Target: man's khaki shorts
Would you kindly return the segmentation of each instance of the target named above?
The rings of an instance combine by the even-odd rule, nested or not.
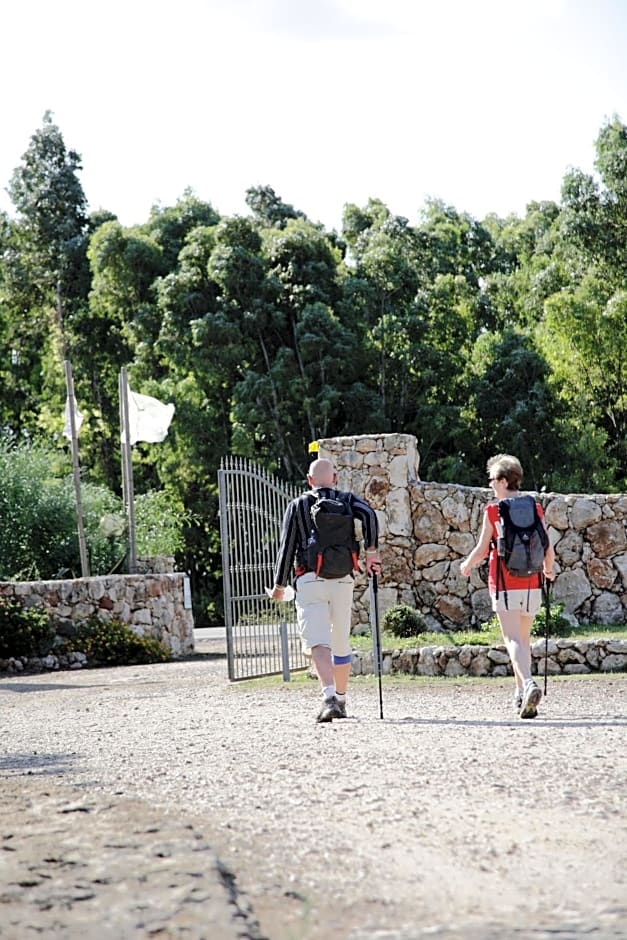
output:
[[[350,634],[354,580],[351,575],[338,579],[325,579],[317,577],[314,572],[307,572],[298,578],[296,584],[296,609],[302,644],[306,655],[310,655],[313,647],[318,645],[327,646],[332,650],[334,658],[345,658],[351,655]]]
[[[496,612],[505,612],[507,611],[525,614],[534,615],[539,611],[542,603],[542,591],[538,588],[526,590],[508,590],[506,595],[503,590],[499,590],[498,598],[492,594],[492,609]],[[505,602],[507,596],[507,606]]]

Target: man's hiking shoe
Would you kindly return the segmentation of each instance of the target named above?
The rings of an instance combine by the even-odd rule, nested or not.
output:
[[[521,710],[523,702],[523,691],[517,688],[514,693],[512,701],[514,709],[518,712]]]
[[[526,684],[523,695],[523,700],[520,715],[520,719],[531,719],[537,717],[537,707],[542,697],[542,692],[538,685],[534,682],[530,682]]]
[[[334,695],[324,701],[323,705],[317,717],[317,723],[330,722],[334,719],[342,718],[346,717],[345,706],[343,710]]]

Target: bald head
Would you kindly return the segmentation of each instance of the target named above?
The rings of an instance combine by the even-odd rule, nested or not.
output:
[[[332,461],[325,458],[321,458],[312,462],[309,468],[308,481],[311,487],[333,487],[336,479],[336,473]]]

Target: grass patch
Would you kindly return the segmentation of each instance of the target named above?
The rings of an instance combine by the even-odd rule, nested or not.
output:
[[[463,631],[445,634],[428,632],[411,637],[398,637],[391,633],[384,631],[381,635],[381,649],[408,649],[429,646],[448,646],[479,645],[486,646],[503,645],[503,640],[498,626],[491,626],[480,631]],[[560,638],[583,640],[592,640],[602,638],[627,639],[627,626],[609,626],[582,625],[569,630],[567,634],[560,633]],[[371,634],[353,635],[352,645],[355,650],[369,650],[373,647]],[[531,641],[538,638],[544,634],[539,632]]]
[[[569,639],[590,639],[590,640],[603,638],[618,639],[627,639],[627,626],[605,626],[581,625],[571,630],[568,636]]]
[[[387,631],[383,631],[381,635],[381,645],[383,649],[408,649],[426,646],[460,646],[468,644],[473,644],[487,646],[502,644],[502,638],[499,630],[491,630],[489,631],[469,631],[450,633],[441,633],[429,632],[409,637],[399,637]],[[372,649],[372,640],[371,633],[360,635],[354,635],[351,642],[355,650]]]

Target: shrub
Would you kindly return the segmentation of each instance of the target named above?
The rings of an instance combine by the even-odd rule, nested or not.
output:
[[[382,624],[384,631],[391,633],[399,638],[416,636],[427,631],[427,625],[425,619],[421,613],[408,605],[400,604],[392,607],[387,610],[383,617]]]
[[[152,638],[138,635],[127,625],[115,620],[103,620],[93,618],[80,625],[71,643],[73,650],[83,652],[91,663],[98,665],[136,665],[170,661],[170,654],[163,644]]]
[[[550,622],[549,631],[551,636],[556,637],[566,637],[572,634],[573,626],[573,622],[564,613],[564,606],[561,604],[551,604],[550,609]],[[546,610],[544,604],[534,618],[531,629],[531,636],[544,636],[546,625]],[[500,636],[501,634],[499,621],[495,614],[490,619],[481,626],[481,631],[487,633],[494,633]]]
[[[556,603],[550,605],[550,616],[549,631],[551,636],[556,637],[566,637],[572,634],[573,628],[573,618],[569,619],[564,613],[564,605]],[[540,636],[544,635],[546,627],[546,607],[543,605],[533,621],[531,632],[532,636]]]
[[[39,444],[16,444],[8,437],[0,437],[0,580],[42,580],[78,577],[81,573],[77,526],[75,491],[68,458]],[[105,487],[83,482],[81,488],[84,527],[91,575],[102,575],[119,569],[127,553],[126,519],[121,500]],[[155,491],[136,498],[135,503],[138,554],[147,555],[173,555],[183,547],[182,529],[186,519],[182,510],[164,491]],[[119,525],[111,525],[112,520],[119,521]]]
[[[25,608],[19,602],[9,598],[0,597],[0,658],[45,656],[50,652],[55,635],[55,629],[46,611],[36,608]]]
[[[0,438],[0,474],[3,484],[0,494],[0,580],[42,580],[78,576],[81,572],[77,530],[75,493],[67,458],[61,458],[57,452],[35,444],[13,444],[10,440]],[[103,512],[115,512],[121,503],[114,494],[102,487],[83,482],[81,489],[85,532],[92,573],[108,573],[125,553],[125,545],[105,537],[99,530],[99,522]]]
[[[171,556],[184,550],[183,527],[186,517],[183,505],[166,491],[160,490],[153,490],[136,497],[134,502],[136,526],[137,553],[141,556]]]

